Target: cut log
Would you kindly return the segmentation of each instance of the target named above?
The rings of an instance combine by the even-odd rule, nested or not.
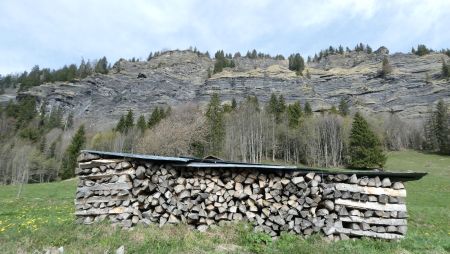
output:
[[[362,193],[372,195],[385,195],[399,197],[406,197],[406,190],[403,189],[399,190],[395,190],[390,188],[372,187],[354,185],[350,184],[340,183],[336,183],[335,186],[336,189],[342,191],[346,191]]]
[[[102,165],[106,165],[110,163],[116,163],[122,160],[114,159],[97,159],[87,162],[80,162],[79,165],[80,168],[83,169],[98,167]]]
[[[133,212],[133,208],[129,207],[115,207],[110,209],[108,208],[100,209],[96,209],[80,210],[75,212],[75,215],[78,216],[94,215],[109,214],[114,214],[131,213]]]
[[[132,188],[132,184],[129,182],[127,183],[115,183],[97,184],[96,185],[89,187],[82,187],[78,188],[78,191],[83,192],[101,190],[127,190]]]
[[[336,228],[336,232],[343,234],[347,234],[357,236],[363,236],[379,238],[384,239],[401,239],[405,237],[403,235],[388,233],[379,233],[370,231],[354,230],[346,228]]]
[[[366,209],[382,211],[406,211],[406,206],[403,204],[380,204],[376,202],[362,202],[350,200],[338,199],[335,202],[335,204],[343,205],[349,207],[355,208]]]
[[[352,222],[373,224],[380,225],[396,225],[394,226],[401,225],[407,225],[407,220],[403,219],[386,219],[373,217],[369,218],[365,218],[354,216],[350,216],[346,217],[340,217],[339,219],[344,222]]]

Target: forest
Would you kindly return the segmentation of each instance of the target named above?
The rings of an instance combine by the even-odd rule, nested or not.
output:
[[[213,94],[208,105],[186,104],[175,107],[156,107],[147,118],[143,115],[137,116],[130,110],[118,120],[115,126],[100,132],[84,128],[83,119],[74,119],[73,114],[65,114],[58,107],[47,112],[44,108],[36,111],[36,101],[30,97],[24,97],[16,103],[10,102],[0,113],[0,138],[3,145],[0,151],[0,183],[7,184],[45,182],[74,177],[74,169],[78,152],[84,148],[100,150],[175,156],[192,156],[201,157],[212,155],[223,159],[253,163],[282,163],[318,167],[382,168],[386,159],[385,152],[407,149],[412,149],[449,155],[450,151],[448,106],[441,100],[430,111],[426,120],[422,122],[407,122],[398,117],[395,112],[384,115],[373,115],[358,112],[351,108],[345,100],[341,100],[339,104],[327,111],[313,112],[309,103],[293,102],[286,102],[281,95],[272,94],[269,101],[264,104],[259,102],[258,98],[250,96],[239,101],[221,101],[219,94]]]

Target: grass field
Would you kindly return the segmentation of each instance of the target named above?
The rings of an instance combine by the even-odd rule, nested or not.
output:
[[[84,226],[74,224],[74,207],[73,203],[76,181],[72,180],[55,183],[25,185],[20,199],[16,199],[17,186],[0,186],[0,253],[31,253],[37,251],[42,252],[48,248],[64,246],[65,253],[114,253],[119,246],[124,245],[126,253],[400,253],[450,253],[450,157],[418,153],[413,151],[389,153],[386,169],[392,171],[424,171],[430,173],[420,181],[406,183],[408,194],[407,203],[409,211],[409,230],[406,238],[401,241],[389,241],[366,239],[352,241],[328,242],[317,236],[304,239],[296,235],[286,234],[274,241],[266,235],[252,232],[250,227],[244,224],[224,226],[212,229],[205,233],[191,232],[185,225],[146,228],[137,227],[130,231],[117,229],[107,224]]]

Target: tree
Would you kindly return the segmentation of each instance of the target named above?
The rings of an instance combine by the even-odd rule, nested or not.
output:
[[[162,118],[161,113],[162,111],[163,113],[163,109],[160,110],[158,106],[154,108],[150,117],[147,124],[149,128],[152,128],[158,124]]]
[[[292,128],[297,128],[299,125],[300,119],[302,116],[302,109],[300,103],[298,101],[293,104],[288,106],[287,110],[288,114],[288,119],[289,127]]]
[[[99,60],[98,61],[94,69],[96,73],[107,74],[108,72],[108,63],[106,57],[104,57]]]
[[[288,65],[290,70],[295,71],[297,75],[302,75],[302,71],[303,71],[305,66],[303,57],[298,53],[294,54],[292,54],[288,57],[289,65]]]
[[[236,110],[237,106],[237,102],[236,102],[235,98],[232,99],[231,108],[232,110]]]
[[[127,115],[125,117],[124,122],[125,132],[126,132],[134,126],[134,115],[131,109],[129,109]]]
[[[218,94],[214,93],[211,97],[207,110],[206,115],[208,122],[208,130],[209,132],[207,136],[209,143],[209,151],[215,155],[219,155],[222,151],[222,147],[225,135],[225,131],[223,115],[222,108],[220,104],[220,99]]]
[[[347,116],[349,113],[349,106],[347,101],[343,98],[341,98],[339,105],[339,113],[343,116]]]
[[[449,63],[448,65],[444,59],[442,59],[442,77],[445,78],[449,78],[450,76],[450,68]]]
[[[138,120],[136,125],[137,127],[141,132],[142,133],[144,133],[146,128],[147,128],[147,126],[145,118],[143,115],[141,115]]]
[[[449,125],[449,120],[447,106],[443,101],[441,98],[436,106],[436,112],[434,113],[435,125],[434,131],[436,138],[439,153],[446,154],[450,154]]]
[[[124,115],[122,115],[119,120],[115,128],[115,130],[121,133],[125,133],[126,132],[125,123],[125,119]]]
[[[75,170],[77,159],[77,157],[80,151],[83,147],[86,141],[85,138],[85,132],[84,127],[85,126],[81,125],[74,136],[73,137],[71,143],[65,152],[60,171],[60,175],[62,179],[67,179],[75,176]]]
[[[311,106],[309,103],[310,102],[306,102],[304,106],[304,111],[306,116],[311,116],[313,114]]]
[[[420,43],[417,47],[417,49],[414,53],[419,56],[422,56],[430,53],[431,51],[432,53],[432,50],[427,48],[425,45],[421,44]]]
[[[386,77],[388,74],[392,73],[392,67],[389,62],[388,58],[385,56],[382,62],[382,66],[381,73],[380,73],[382,77]]]
[[[350,136],[349,153],[350,157],[349,166],[353,168],[370,168],[375,166],[379,167],[383,167],[386,161],[386,157],[383,153],[382,147],[380,142],[374,132],[370,129],[368,123],[362,116],[359,112],[355,114],[354,119],[351,130]]]

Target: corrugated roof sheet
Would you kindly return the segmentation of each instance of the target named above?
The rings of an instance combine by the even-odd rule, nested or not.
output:
[[[414,172],[394,172],[378,171],[364,170],[334,171],[312,168],[301,167],[285,165],[258,164],[244,163],[229,161],[209,159],[203,159],[191,157],[174,157],[153,155],[135,154],[130,153],[110,152],[90,150],[83,150],[80,152],[85,152],[110,157],[131,158],[138,159],[174,163],[174,166],[193,168],[212,168],[223,169],[227,168],[236,169],[258,169],[272,171],[295,171],[304,174],[311,172],[313,172],[324,175],[334,175],[341,174],[350,175],[354,174],[360,177],[364,176],[373,177],[377,176],[382,177],[388,177],[405,181],[418,180],[428,173]]]

